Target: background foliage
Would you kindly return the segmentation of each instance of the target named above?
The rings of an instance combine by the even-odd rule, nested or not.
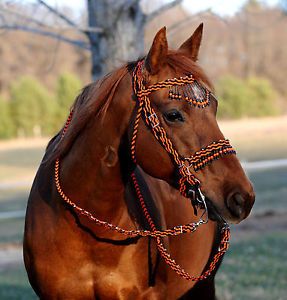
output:
[[[55,134],[61,127],[64,122],[70,107],[75,97],[80,91],[82,84],[78,77],[70,73],[61,73],[57,79],[55,91],[49,92],[41,82],[37,79],[30,76],[26,76],[22,77],[10,86],[8,100],[0,97],[0,138],[5,139],[13,137],[47,136]]]
[[[277,101],[278,97],[276,92],[269,81],[266,79],[255,77],[251,77],[245,80],[229,75],[230,76],[225,76],[220,79],[217,86],[217,94],[219,99],[218,118],[225,118],[234,119],[244,117],[258,117],[274,115],[279,113],[279,106]]]
[[[82,83],[78,77],[71,73],[66,72],[59,75],[55,83],[56,88],[50,93],[36,78],[26,76],[22,77],[10,86],[8,100],[0,97],[0,138],[5,139],[13,137],[48,136],[55,134],[63,125],[68,114],[69,109],[73,102],[76,96],[81,91]],[[234,76],[228,75],[220,78],[216,84],[217,96],[219,102],[218,117],[222,119],[236,119],[244,117],[259,117],[279,114],[280,109],[278,100],[278,94],[267,79],[255,77],[251,77],[247,79],[241,79]]]
[[[14,125],[11,117],[10,106],[8,102],[4,98],[0,97],[0,138],[8,138],[14,135]]]

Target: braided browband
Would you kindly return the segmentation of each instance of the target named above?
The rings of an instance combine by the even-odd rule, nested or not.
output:
[[[147,96],[154,91],[164,88],[166,88],[174,85],[181,86],[179,85],[184,85],[190,83],[190,84],[194,82],[194,79],[192,75],[186,75],[188,76],[177,78],[167,79],[167,80],[159,82],[149,86],[147,89],[143,89],[137,92],[137,96],[140,98],[144,97],[142,96]]]

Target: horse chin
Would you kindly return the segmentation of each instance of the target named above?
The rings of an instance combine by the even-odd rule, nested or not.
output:
[[[208,210],[208,218],[213,221],[220,222],[225,222],[225,219],[224,219],[219,211],[210,199],[206,197],[205,199],[207,208]]]
[[[223,210],[219,209],[218,207],[214,205],[212,200],[207,197],[205,199],[208,211],[208,216],[210,220],[222,223],[226,223],[237,224],[244,220],[237,217],[232,215],[228,210],[224,208]]]

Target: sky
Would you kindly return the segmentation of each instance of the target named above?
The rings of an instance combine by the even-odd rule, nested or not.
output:
[[[184,2],[184,6],[190,10],[192,12],[197,12],[211,8],[213,12],[214,12],[220,15],[232,15],[238,11],[244,4],[247,0],[202,0],[198,1],[190,0],[185,0]],[[260,1],[260,2],[265,3],[271,6],[275,5],[279,3],[279,0],[268,0],[264,1]]]
[[[183,5],[189,10],[194,13],[208,9],[212,9],[216,13],[223,16],[226,15],[232,15],[242,7],[246,0],[189,0],[184,0]],[[85,6],[86,0],[47,0],[47,2],[54,6],[59,5],[65,5],[74,8],[76,12],[86,7]],[[272,6],[278,4],[281,0],[263,0],[259,2],[262,2]],[[169,2],[173,0],[163,0],[166,2]]]

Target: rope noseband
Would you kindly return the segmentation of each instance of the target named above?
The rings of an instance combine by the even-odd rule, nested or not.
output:
[[[195,172],[202,169],[213,161],[227,154],[235,154],[235,151],[230,144],[228,140],[220,140],[209,145],[196,152],[190,157],[185,158],[180,155],[169,138],[156,113],[152,107],[150,100],[148,96],[153,92],[163,88],[182,86],[196,82],[192,75],[178,78],[170,79],[157,83],[146,88],[144,84],[144,80],[142,75],[143,61],[140,61],[136,67],[133,76],[133,87],[137,103],[137,113],[135,118],[133,132],[131,142],[131,158],[136,165],[136,143],[138,132],[139,119],[142,118],[156,139],[169,154],[175,166],[178,176],[178,189],[182,195],[189,198],[192,196],[193,205],[204,209],[203,213],[198,221],[164,230],[157,230],[145,204],[138,182],[134,173],[130,174],[139,201],[145,217],[149,224],[151,230],[127,230],[97,218],[93,214],[74,203],[64,192],[60,180],[59,172],[60,168],[60,158],[56,159],[55,163],[54,176],[56,188],[62,199],[75,211],[79,214],[85,216],[96,224],[118,233],[128,236],[138,236],[145,237],[149,236],[156,239],[158,251],[167,264],[179,275],[188,280],[197,281],[207,278],[215,268],[218,262],[227,250],[229,245],[230,231],[228,225],[225,223],[221,231],[221,240],[219,248],[208,268],[204,273],[197,277],[190,275],[174,261],[163,244],[162,237],[175,236],[196,231],[199,226],[208,222],[208,218],[207,209],[204,197],[200,190],[200,182],[191,171],[192,168]],[[185,100],[197,107],[203,108],[209,104],[209,91],[205,90],[206,99],[198,101],[187,96]],[[62,132],[62,139],[68,129],[73,113],[72,110]],[[176,88],[172,93],[172,98],[177,98],[173,95],[178,95]]]

